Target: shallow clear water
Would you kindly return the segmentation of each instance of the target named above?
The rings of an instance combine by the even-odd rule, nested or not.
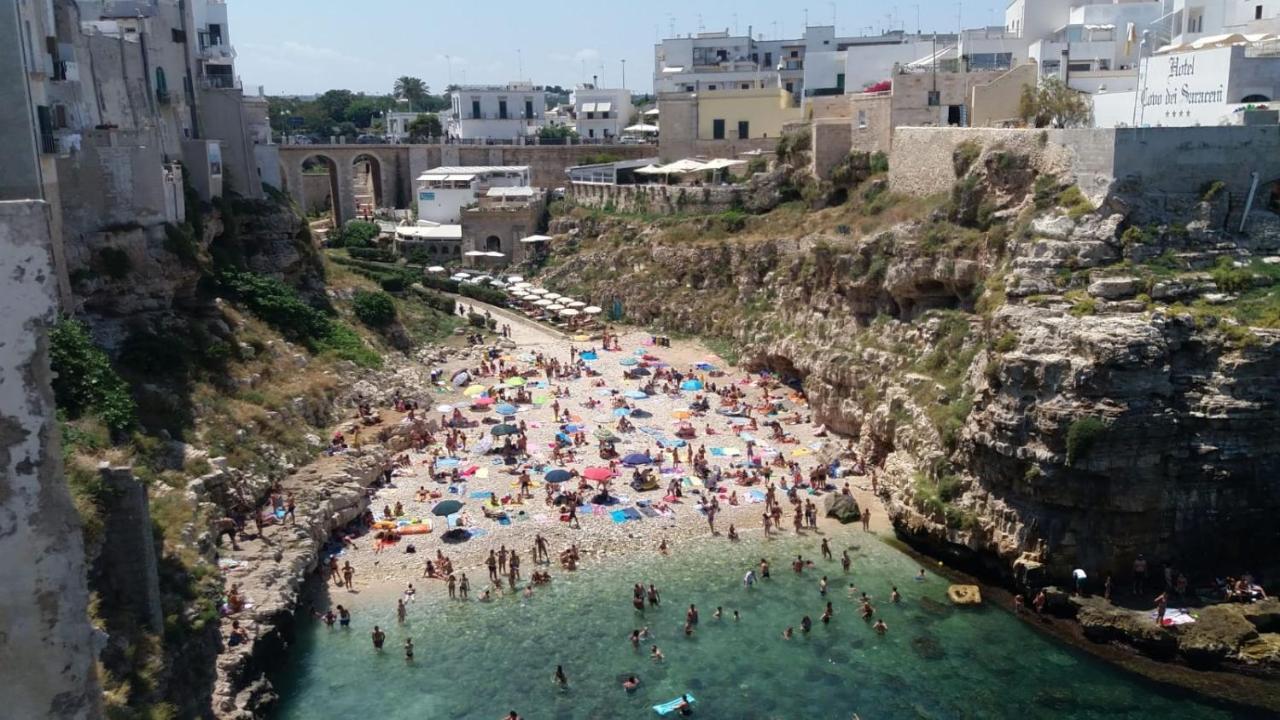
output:
[[[817,718],[879,720],[894,718],[1127,718],[1231,719],[1234,714],[1142,681],[1043,637],[997,608],[957,609],[946,601],[947,580],[932,574],[916,583],[916,561],[868,536],[855,533],[832,538],[837,559],[842,547],[855,547],[853,573],[843,576],[838,562],[824,563],[798,578],[788,567],[797,550],[817,559],[816,540],[730,545],[722,541],[668,559],[642,558],[573,574],[553,571],[556,581],[529,600],[508,597],[491,604],[420,601],[412,605],[408,624],[396,626],[393,602],[383,611],[357,614],[348,632],[306,621],[287,667],[275,678],[283,699],[277,718],[367,720],[470,718],[497,720],[513,708],[528,720],[657,717],[649,707],[690,691],[697,699],[695,718]],[[871,595],[890,632],[879,637],[859,617],[846,588],[850,581]],[[654,581],[662,594],[662,606],[639,616],[631,606],[631,585]],[[758,562],[762,551],[770,558],[774,577],[747,591],[740,582],[745,570]],[[820,575],[829,576],[835,617],[828,627],[818,621],[825,603],[817,588]],[[684,611],[696,602],[702,620],[692,640],[683,636]],[[647,625],[656,636],[637,653],[626,639],[632,629]],[[372,650],[369,633],[375,623],[387,630],[387,650],[380,655]],[[550,682],[556,663],[563,664],[571,685],[567,692]],[[638,674],[642,687],[630,696],[620,688],[620,676]],[[406,635],[415,639],[416,662],[407,665],[400,648]],[[667,657],[660,665],[648,660],[648,644],[657,643]],[[901,605],[887,602],[892,583],[903,593]],[[807,637],[798,628],[805,613],[815,621]],[[785,642],[780,635],[787,625],[796,626],[796,638]],[[725,608],[724,620],[711,617],[717,604]],[[734,608],[742,614],[739,623],[729,619]]]

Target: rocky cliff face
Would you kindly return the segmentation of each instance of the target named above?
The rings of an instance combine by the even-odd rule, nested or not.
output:
[[[1124,575],[1137,552],[1204,574],[1280,568],[1276,526],[1266,518],[1280,509],[1280,446],[1271,439],[1280,417],[1280,355],[1277,217],[1263,210],[1245,236],[1223,231],[1228,200],[1207,193],[1175,207],[1114,195],[1100,209],[1024,159],[997,148],[971,149],[951,198],[902,198],[885,194],[874,179],[855,190],[846,206],[810,213],[786,206],[731,230],[722,218],[649,224],[578,211],[557,219],[552,228],[564,236],[546,284],[607,306],[620,299],[628,320],[729,341],[751,368],[768,368],[803,380],[817,421],[855,438],[863,453],[885,464],[884,498],[899,532],[914,543],[1002,574],[1067,574],[1075,567]]]

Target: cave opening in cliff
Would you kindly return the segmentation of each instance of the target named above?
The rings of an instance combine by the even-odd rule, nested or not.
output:
[[[777,376],[782,383],[803,396],[805,393],[804,384],[806,377],[806,373],[799,369],[790,358],[782,355],[771,354],[764,356],[750,367],[753,372],[767,371]]]

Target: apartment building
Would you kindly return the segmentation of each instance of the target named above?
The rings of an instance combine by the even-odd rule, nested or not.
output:
[[[578,85],[572,94],[571,103],[574,109],[574,125],[580,138],[609,140],[619,138],[622,131],[629,123],[633,111],[632,96],[630,90],[597,88],[591,84]]]
[[[1187,44],[1203,38],[1232,33],[1250,34],[1280,34],[1280,0],[1169,0],[1170,6],[1161,28],[1170,45],[1174,46]]]
[[[504,85],[478,85],[460,86],[451,93],[451,106],[447,120],[446,132],[449,137],[460,140],[490,140],[513,141],[536,136],[545,123],[545,94],[543,88],[526,82],[514,82]]]

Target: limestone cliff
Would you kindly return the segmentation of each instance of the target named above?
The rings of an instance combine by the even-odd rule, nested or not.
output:
[[[956,183],[949,197],[916,198],[893,195],[874,177],[851,192],[848,203],[812,213],[794,203],[757,218],[734,213],[703,217],[638,219],[576,208],[553,220],[560,239],[545,279],[548,285],[607,307],[620,302],[628,321],[725,340],[752,368],[767,368],[803,380],[817,421],[855,438],[861,449],[888,469],[882,492],[899,533],[918,545],[1000,574],[1041,573],[1063,578],[1075,567],[1123,576],[1137,552],[1209,577],[1214,573],[1280,570],[1276,524],[1267,520],[1280,509],[1280,446],[1273,439],[1280,416],[1279,216],[1255,209],[1248,234],[1226,232],[1224,219],[1243,204],[1211,189],[1194,188],[1178,203],[1125,196],[1122,188],[1092,201],[1056,175],[1055,163],[1004,148],[972,146],[956,150]]]

